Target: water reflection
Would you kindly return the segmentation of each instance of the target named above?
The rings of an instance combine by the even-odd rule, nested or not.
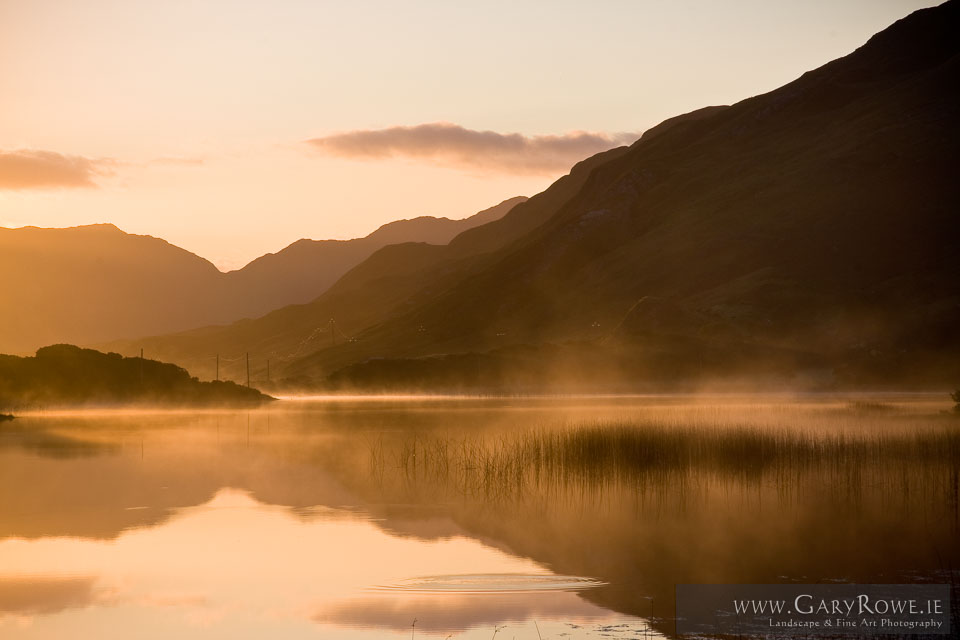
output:
[[[411,537],[389,536],[372,521],[356,512],[329,508],[312,510],[306,519],[288,509],[258,502],[246,491],[222,488],[206,503],[176,510],[161,526],[129,529],[110,541],[65,537],[30,540],[8,539],[0,542],[0,566],[5,574],[0,585],[0,612],[30,622],[29,633],[45,633],[68,615],[75,637],[94,637],[104,618],[165,617],[167,626],[178,620],[186,629],[236,624],[242,620],[291,626],[311,620],[335,638],[339,627],[407,631],[416,617],[423,632],[458,631],[508,622],[522,624],[534,619],[610,620],[616,616],[563,590],[587,586],[575,577],[552,578],[548,570],[534,561],[509,555],[469,538],[453,537],[427,542]],[[427,598],[422,591],[407,599],[398,589],[389,594],[370,587],[387,583],[402,584],[420,572],[448,572],[446,593]],[[517,578],[503,580],[502,587],[512,591],[509,598],[498,597],[496,584],[488,580],[484,597],[471,598],[469,586],[459,593],[452,585],[461,575],[465,585],[475,582],[478,570],[523,577],[532,588],[517,593]],[[80,607],[90,609],[82,615],[73,610]]]
[[[0,578],[0,616],[16,616],[21,618],[38,615],[56,613],[66,609],[90,606],[97,599],[94,585],[96,578],[92,576],[68,577],[25,575],[27,576],[7,576]]]
[[[525,636],[532,637],[539,626],[541,632],[576,624],[584,627],[584,631],[599,633],[612,624],[620,624],[632,631],[645,629],[645,625],[639,620],[624,621],[625,617],[619,616],[570,594],[554,594],[547,598],[543,593],[508,594],[489,594],[467,596],[450,594],[408,598],[369,596],[323,608],[314,617],[315,621],[355,628],[374,628],[409,634],[416,628],[422,633],[460,636],[466,630],[473,630],[477,636],[489,638],[494,627],[507,626],[515,636],[519,630],[525,631]]]
[[[490,638],[495,629],[508,624],[501,637],[641,637],[672,632],[673,590],[677,582],[774,582],[943,580],[958,562],[957,486],[960,457],[954,419],[939,414],[944,404],[916,398],[885,398],[855,405],[847,399],[606,399],[287,402],[254,412],[94,413],[27,416],[0,434],[0,636],[20,638],[103,637],[417,637]]]
[[[45,430],[41,428],[25,426],[20,422],[0,422],[0,451],[7,449],[23,449],[41,456],[55,458],[72,458],[94,456],[118,451],[116,445],[109,443],[98,443]]]

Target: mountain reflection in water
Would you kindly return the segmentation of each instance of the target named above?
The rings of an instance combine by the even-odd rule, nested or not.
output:
[[[774,582],[942,580],[956,563],[958,431],[939,401],[907,396],[854,401],[844,398],[776,398],[412,399],[286,402],[253,412],[97,412],[36,414],[0,427],[0,635],[6,638],[111,637],[423,637],[487,638],[505,624],[504,637],[647,637],[672,633],[673,589],[680,582]]]

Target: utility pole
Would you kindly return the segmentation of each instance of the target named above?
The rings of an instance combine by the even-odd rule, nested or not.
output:
[[[216,356],[216,381],[219,381],[219,353],[217,353]]]
[[[141,347],[140,351],[139,368],[139,373],[140,383],[142,386],[143,382],[143,348]]]
[[[267,359],[266,369],[267,377],[267,382],[269,383],[271,382],[270,371],[270,359]]]
[[[335,346],[336,344],[335,325],[335,321],[332,317],[329,322],[331,337],[332,345]]]
[[[247,352],[246,355],[246,359],[247,381],[247,386],[249,389],[250,385],[250,373],[249,356],[249,352]]]

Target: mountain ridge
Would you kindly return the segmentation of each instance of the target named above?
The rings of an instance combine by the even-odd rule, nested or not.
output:
[[[275,358],[275,371],[293,381],[318,383],[350,368],[349,382],[363,389],[366,380],[417,387],[416,375],[437,379],[428,369],[441,366],[456,387],[456,375],[481,383],[475,372],[483,368],[494,387],[501,368],[523,356],[530,383],[536,376],[645,381],[745,375],[750,372],[824,385],[898,384],[913,374],[927,383],[959,375],[960,342],[951,327],[960,326],[960,265],[956,215],[960,189],[952,170],[960,145],[956,122],[960,115],[959,2],[953,0],[896,22],[850,54],[808,72],[774,90],[725,107],[709,107],[664,121],[629,147],[598,154],[496,222],[463,233],[440,250],[399,245],[370,256],[310,305],[282,309],[252,322],[143,341],[167,360],[200,362],[200,353],[250,353],[259,361]],[[387,362],[397,375],[381,375]]]
[[[956,209],[960,194],[949,168],[960,144],[954,123],[958,115],[957,2],[951,2],[900,20],[851,54],[809,72],[771,92],[672,123],[595,169],[589,180],[544,223],[523,239],[523,247],[500,252],[491,267],[466,276],[463,282],[403,315],[391,317],[362,333],[355,344],[326,349],[289,365],[292,375],[326,375],[370,358],[422,357],[434,353],[476,352],[575,339],[616,341],[640,363],[643,350],[672,348],[691,376],[704,349],[726,343],[729,353],[766,352],[774,359],[792,351],[823,379],[850,384],[896,375],[906,362],[924,363],[946,375],[958,346],[948,329],[958,323]],[[641,327],[642,340],[627,344],[604,329],[620,325],[638,300],[651,295],[673,300],[681,316],[701,318],[679,344],[650,327]]]
[[[462,232],[446,245],[431,245],[423,243],[404,243],[383,247],[349,271],[322,295],[309,303],[278,309],[260,318],[245,320],[223,327],[209,326],[171,335],[146,337],[132,341],[116,341],[97,345],[106,349],[127,352],[143,347],[162,359],[180,364],[202,376],[212,376],[211,355],[218,352],[234,359],[244,352],[256,353],[254,368],[263,374],[267,358],[277,364],[302,355],[303,350],[315,350],[323,344],[335,344],[334,331],[328,324],[333,317],[343,336],[351,336],[393,309],[416,305],[417,296],[448,287],[452,278],[468,265],[482,264],[488,254],[519,240],[546,217],[557,204],[576,192],[599,162],[626,152],[625,146],[595,155],[577,163],[566,176],[560,178],[546,190],[515,206],[505,215],[484,225]],[[223,370],[224,375],[239,375],[238,371]]]
[[[415,239],[444,241],[464,230],[497,218],[525,199],[517,196],[460,221],[426,216],[389,223],[362,238],[346,241],[297,241],[279,252],[260,257],[239,270],[222,272],[208,260],[155,236],[126,233],[110,222],[65,228],[20,227],[0,229],[0,279],[9,310],[0,321],[0,352],[30,353],[42,345],[63,342],[87,344],[233,321],[246,317],[255,317],[288,304],[308,302],[320,294],[349,269],[388,242]]]

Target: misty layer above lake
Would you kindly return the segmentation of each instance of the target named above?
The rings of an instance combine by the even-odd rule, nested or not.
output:
[[[946,399],[903,395],[888,397],[699,397],[491,399],[407,399],[284,401],[246,412],[65,412],[24,416],[0,428],[0,581],[32,579],[29,602],[10,600],[0,625],[14,637],[54,637],[58,627],[111,624],[121,633],[130,606],[179,638],[220,632],[343,637],[408,637],[415,617],[417,633],[489,638],[495,626],[507,624],[519,635],[572,633],[574,637],[634,637],[649,625],[663,634],[672,632],[673,585],[678,582],[940,581],[957,561],[957,426]],[[16,626],[18,617],[33,619],[27,632]]]

